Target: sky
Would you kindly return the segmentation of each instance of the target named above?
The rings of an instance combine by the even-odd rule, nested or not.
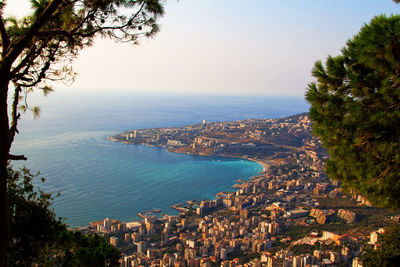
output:
[[[185,93],[228,95],[262,95],[285,96],[303,96],[308,85],[312,80],[311,71],[315,61],[320,59],[324,61],[328,55],[337,55],[348,40],[358,32],[364,23],[368,23],[375,15],[399,13],[400,7],[390,0],[206,0],[173,0],[165,2],[165,16],[159,21],[162,31],[154,38],[141,41],[139,46],[118,43],[105,39],[98,39],[93,47],[83,49],[74,63],[74,69],[78,75],[73,85],[68,87],[61,83],[52,85],[58,90],[83,91],[91,93],[106,91],[126,92]],[[20,15],[29,12],[29,0],[8,0],[9,5],[5,13]]]

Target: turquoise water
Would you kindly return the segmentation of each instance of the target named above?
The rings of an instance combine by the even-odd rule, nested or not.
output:
[[[32,120],[28,114],[21,122],[20,128],[21,134],[14,143],[13,148],[14,153],[24,153],[29,159],[25,164],[34,171],[39,171],[47,180],[45,184],[41,184],[41,188],[49,192],[62,192],[60,196],[52,203],[57,215],[63,217],[71,227],[85,225],[91,221],[100,220],[106,217],[129,221],[138,219],[137,212],[161,207],[163,213],[174,213],[170,206],[176,203],[192,199],[213,199],[216,193],[225,190],[230,190],[237,179],[248,178],[263,170],[259,164],[245,160],[216,157],[206,157],[172,153],[161,148],[115,143],[108,140],[107,136],[127,130],[145,128],[175,126],[199,122],[205,119],[209,121],[239,120],[249,118],[263,118],[280,117],[307,111],[308,107],[301,98],[233,97],[198,96],[192,95],[179,96],[125,95],[108,94],[104,95],[84,95],[56,94],[46,99],[32,99],[42,106],[42,114],[40,120]]]

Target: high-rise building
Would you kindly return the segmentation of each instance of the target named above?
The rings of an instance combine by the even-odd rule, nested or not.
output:
[[[131,243],[131,235],[129,233],[125,233],[124,238],[125,242],[130,243]]]
[[[137,253],[145,253],[146,249],[146,247],[145,242],[141,241],[136,243],[137,249]]]
[[[164,229],[161,234],[161,240],[162,244],[167,244],[168,242],[168,231],[165,229]]]
[[[240,217],[244,219],[247,219],[248,217],[248,210],[246,209],[241,209],[240,212]]]
[[[141,226],[139,228],[139,233],[141,236],[145,235],[145,227]]]
[[[111,219],[107,218],[104,220],[104,224],[103,222],[105,230],[110,230],[111,228],[111,223],[112,223]]]
[[[131,240],[134,244],[134,242],[139,242],[141,239],[140,234],[135,232],[136,233],[132,233],[131,236]]]
[[[225,248],[221,248],[220,253],[220,257],[222,260],[226,259],[227,255],[227,250]]]
[[[196,256],[196,250],[192,248],[186,248],[184,252],[184,258],[188,261],[195,258]]]
[[[182,219],[181,222],[182,228],[186,228],[187,226],[187,220],[186,219]]]

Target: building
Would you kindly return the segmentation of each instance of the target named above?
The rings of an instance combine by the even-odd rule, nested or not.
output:
[[[374,231],[370,233],[370,241],[369,243],[373,245],[375,245],[380,239],[381,233],[382,235],[385,231],[384,228],[380,228],[378,231]]]
[[[363,267],[361,263],[362,262],[360,262],[358,257],[357,257],[353,259],[352,263],[352,267]]]
[[[302,209],[297,209],[295,210],[287,211],[285,215],[286,218],[292,218],[292,219],[304,217],[308,215],[309,213],[309,211]]]
[[[115,236],[111,236],[110,239],[110,244],[114,246],[118,246],[119,244],[119,238]]]
[[[341,209],[339,209],[338,212],[338,217],[343,219],[347,221],[346,222],[350,224],[355,222],[356,218],[356,213],[347,210]]]
[[[104,221],[103,225],[105,230],[111,230],[111,226],[112,222],[111,219],[107,218],[104,220]]]
[[[137,249],[137,253],[145,253],[146,249],[146,247],[145,242],[141,241],[136,243]]]
[[[140,230],[139,229],[139,227],[142,226],[141,223],[137,222],[130,222],[126,223],[127,230],[128,229],[134,231]]]

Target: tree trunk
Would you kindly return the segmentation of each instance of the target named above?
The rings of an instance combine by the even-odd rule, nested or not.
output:
[[[9,241],[10,235],[9,212],[7,193],[7,170],[5,164],[3,164],[3,160],[1,160],[1,167],[0,173],[1,171],[0,186],[0,219],[1,217],[0,224],[0,267],[6,266],[6,259],[7,249]]]
[[[7,108],[7,100],[8,82],[7,76],[0,67],[0,267],[6,266],[6,261],[7,249],[10,237],[10,232],[9,211],[7,189],[7,166],[8,156],[10,149],[11,145],[10,141],[8,113]]]

